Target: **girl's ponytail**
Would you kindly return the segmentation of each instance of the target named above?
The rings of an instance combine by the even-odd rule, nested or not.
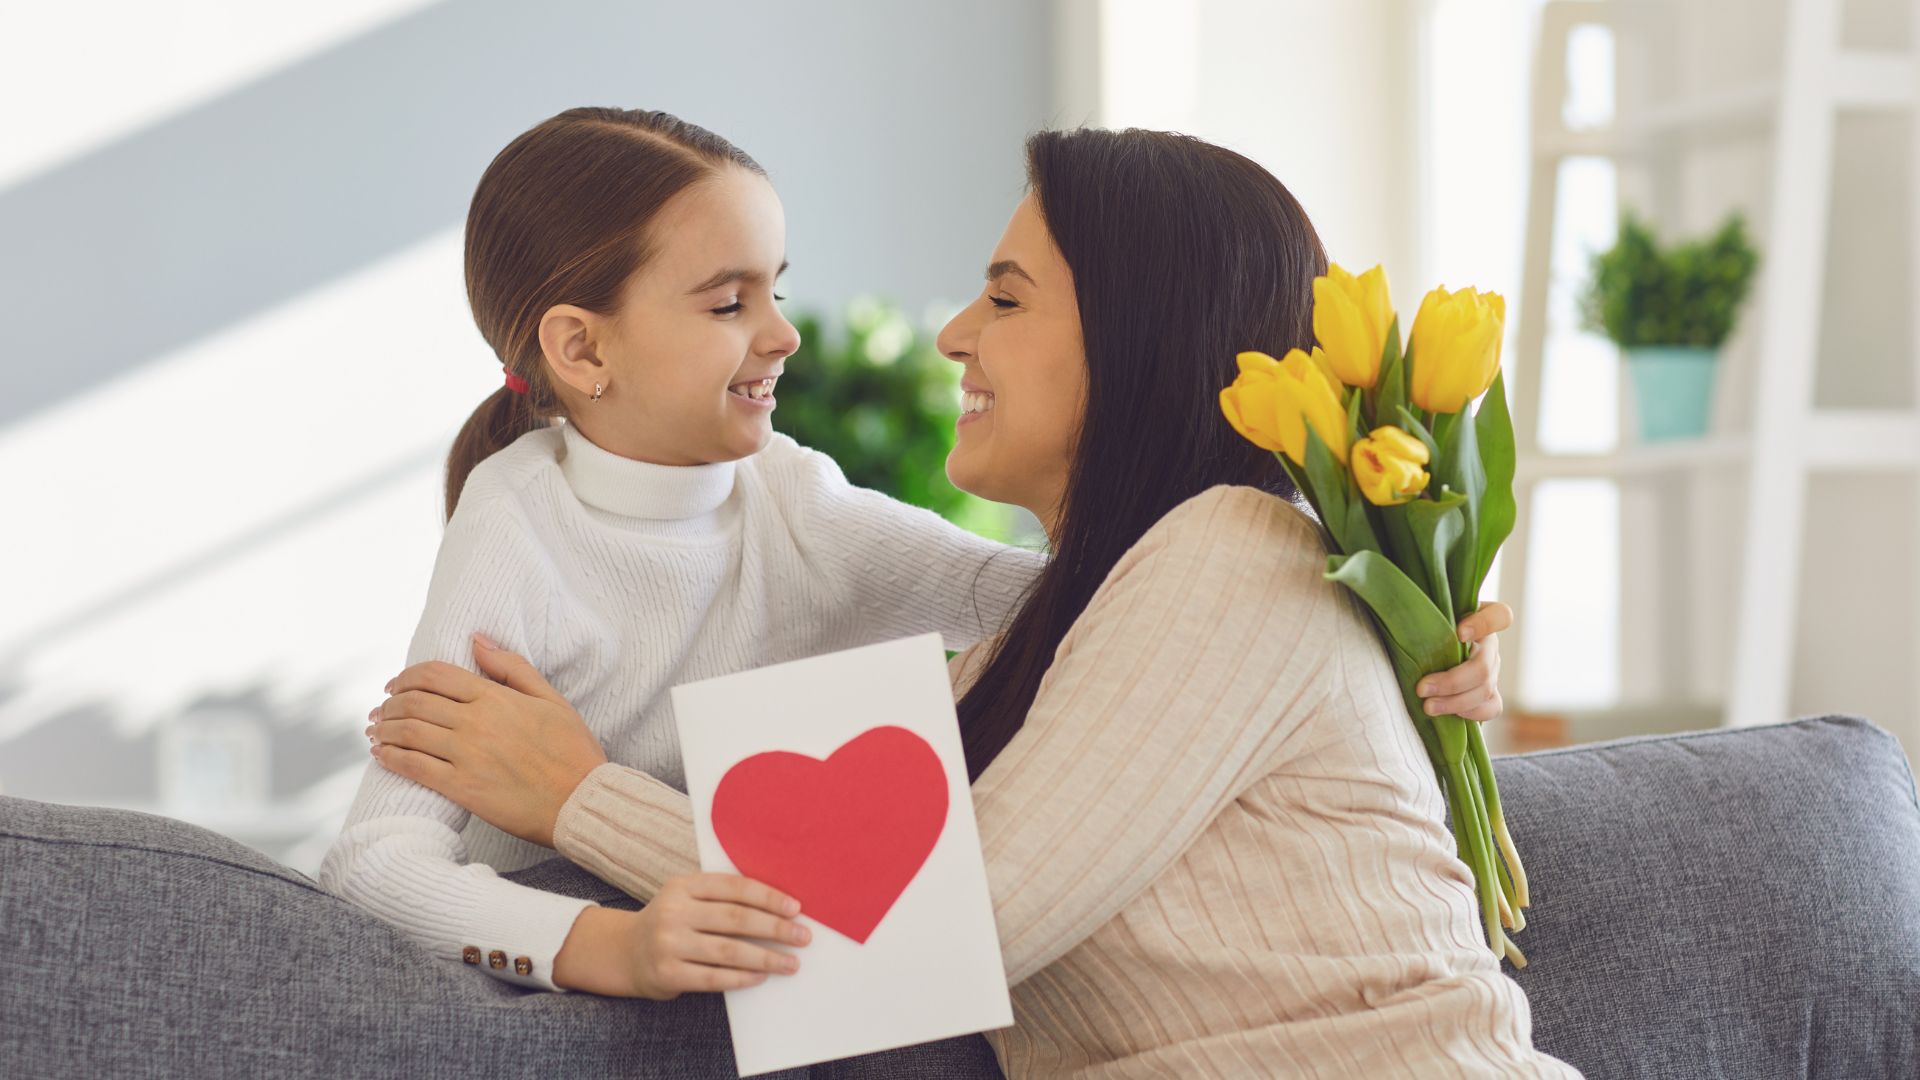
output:
[[[494,158],[475,189],[465,228],[465,271],[468,299],[479,330],[506,369],[527,382],[526,395],[502,385],[475,410],[455,439],[447,464],[444,513],[450,519],[468,475],[481,460],[568,410],[550,379],[538,338],[541,319],[555,305],[570,304],[603,314],[615,313],[624,285],[647,260],[648,226],[672,197],[726,167],[765,173],[752,158],[712,132],[663,112],[609,108],[576,108],[551,117],[516,138]]]
[[[533,408],[529,396],[516,393],[503,384],[481,403],[466,421],[453,441],[446,468],[444,513],[447,519],[451,518],[467,477],[478,463],[526,433],[551,422]]]

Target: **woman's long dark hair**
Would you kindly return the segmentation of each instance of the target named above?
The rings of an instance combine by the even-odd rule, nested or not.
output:
[[[1241,438],[1222,417],[1218,394],[1236,377],[1236,353],[1254,348],[1276,356],[1312,345],[1312,280],[1326,271],[1326,254],[1304,211],[1277,178],[1240,154],[1192,137],[1159,131],[1079,129],[1035,133],[1026,144],[1029,183],[1051,235],[1073,275],[1086,361],[1087,402],[1057,526],[1053,556],[958,708],[970,778],[976,778],[1021,727],[1062,639],[1123,553],[1173,507],[1217,484],[1250,485],[1296,502],[1299,497],[1272,455]]]

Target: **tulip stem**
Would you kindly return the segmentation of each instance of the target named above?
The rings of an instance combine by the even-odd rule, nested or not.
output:
[[[1508,959],[1513,963],[1516,968],[1524,968],[1527,964],[1527,958],[1517,944],[1503,934],[1502,939],[1502,944]]]
[[[1483,798],[1487,807],[1487,817],[1493,838],[1497,841],[1499,853],[1510,872],[1515,902],[1520,908],[1530,905],[1526,875],[1517,850],[1508,832],[1494,772],[1480,726],[1476,723],[1469,730],[1469,749],[1479,770],[1483,786]]]
[[[1489,945],[1498,953],[1505,953],[1501,943],[1505,937],[1500,911],[1504,903],[1496,867],[1499,858],[1494,848],[1484,815],[1484,805],[1480,802],[1478,778],[1470,761],[1462,762],[1468,773],[1469,782],[1473,787],[1475,826],[1479,846],[1481,879],[1479,885],[1482,898],[1481,906],[1489,937]]]
[[[1471,861],[1487,943],[1497,954],[1504,955],[1496,896],[1498,889],[1484,809],[1480,801],[1479,783],[1470,755],[1448,754],[1450,782],[1456,786],[1460,798],[1454,802],[1456,810],[1456,828],[1465,838]],[[1473,723],[1457,716],[1447,716],[1435,720],[1445,733],[1446,726]],[[1443,745],[1453,742],[1443,735]]]

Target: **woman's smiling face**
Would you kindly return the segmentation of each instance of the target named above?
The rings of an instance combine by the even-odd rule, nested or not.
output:
[[[963,413],[958,423],[956,444],[947,461],[947,474],[955,486],[985,499],[1027,507],[1052,533],[1065,491],[1086,401],[1086,362],[1072,273],[1053,240],[1031,192],[1020,202],[990,259],[983,293],[945,325],[936,342],[942,354],[963,365]]]

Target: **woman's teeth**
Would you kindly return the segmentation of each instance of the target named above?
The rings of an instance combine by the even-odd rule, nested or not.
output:
[[[972,391],[962,393],[962,411],[970,414],[991,411],[994,405],[994,394],[983,392]]]
[[[777,377],[733,385],[728,388],[729,393],[757,400],[771,396]]]

